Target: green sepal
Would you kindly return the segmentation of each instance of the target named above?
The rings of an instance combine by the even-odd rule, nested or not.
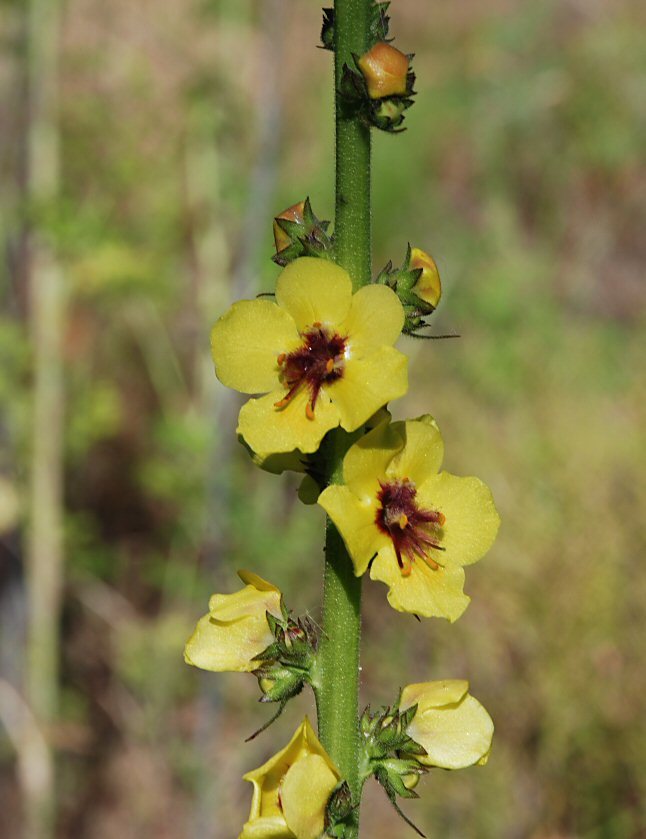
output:
[[[321,33],[321,47],[334,52],[334,21],[335,15],[333,6],[329,8],[323,8],[323,19]]]
[[[271,664],[253,671],[257,678],[263,694],[260,699],[260,703],[279,702],[285,702],[302,692],[306,680],[303,673],[292,669],[288,666],[283,666],[277,662]]]
[[[411,758],[395,758],[382,761],[375,773],[380,772],[382,776],[387,778],[387,783],[397,796],[404,798],[411,799],[419,798],[419,795],[414,790],[406,786],[404,779],[412,775],[419,776],[425,774],[426,769],[420,766],[418,762]]]
[[[395,708],[385,707],[378,713],[371,716],[367,708],[362,717],[361,729],[368,741],[368,752],[371,762],[383,760],[386,756],[403,752],[410,754],[425,754],[425,751],[419,752],[420,746],[406,734],[406,730],[410,724],[417,709],[416,705],[401,713]]]
[[[282,618],[266,612],[267,623],[274,637],[274,641],[252,659],[259,665],[252,671],[257,678],[262,695],[260,699],[261,703],[276,702],[281,703],[281,711],[287,701],[300,693],[305,685],[311,683],[311,676],[318,640],[315,626],[307,616],[296,620],[291,619],[281,597],[281,606]],[[257,736],[267,725],[251,736]]]
[[[417,793],[406,783],[407,779],[419,777],[428,771],[426,767],[419,763],[417,757],[427,754],[423,748],[408,736],[407,731],[417,711],[417,704],[403,711],[399,711],[399,701],[393,706],[384,707],[373,713],[368,705],[359,720],[359,726],[364,746],[366,771],[364,777],[372,774],[385,791],[389,799],[401,817],[422,836],[419,831],[402,812],[397,804],[397,797],[408,799],[418,798]]]
[[[334,788],[327,802],[325,816],[325,835],[335,837],[344,837],[346,832],[345,827],[343,823],[352,812],[355,806],[352,800],[352,795],[347,781],[343,780]]]
[[[425,835],[402,811],[397,802],[397,793],[390,780],[388,773],[384,770],[379,769],[375,773],[375,778],[385,790],[386,794],[398,815],[421,837],[425,839]],[[407,797],[418,797],[416,795]]]
[[[302,222],[277,217],[273,220],[290,239],[290,244],[275,254],[271,259],[277,264],[283,267],[301,256],[310,256],[334,260],[333,237],[329,236],[327,232],[330,222],[326,220],[319,220],[312,209],[310,200],[308,196],[304,202]]]
[[[280,705],[276,713],[265,723],[258,729],[245,739],[245,742],[249,742],[254,739],[268,728],[280,717],[283,712],[286,705],[287,699],[280,704]]]

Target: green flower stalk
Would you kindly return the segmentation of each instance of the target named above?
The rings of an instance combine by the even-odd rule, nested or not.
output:
[[[320,680],[316,693],[320,736],[348,784],[356,804],[360,801],[358,703],[361,624],[361,578],[354,575],[350,558],[335,525],[328,519],[326,533],[323,606],[323,637],[320,650]],[[368,0],[335,0],[334,65],[336,120],[336,143],[335,255],[338,263],[349,272],[355,290],[371,281],[371,131],[359,114],[342,95],[341,86],[345,68],[354,54],[363,55],[369,47],[373,3]],[[323,449],[328,485],[342,481],[342,458],[353,440],[347,433],[337,431],[332,434]],[[359,830],[359,806],[350,815],[347,831],[348,838],[357,837]]]
[[[471,601],[464,591],[464,567],[481,560],[494,541],[500,521],[489,489],[476,477],[457,477],[441,469],[445,445],[432,416],[394,422],[386,405],[404,395],[408,387],[407,357],[394,346],[402,334],[416,336],[439,302],[442,284],[432,256],[410,245],[400,269],[390,264],[371,282],[370,181],[370,131],[373,126],[395,133],[413,99],[411,57],[389,44],[387,4],[364,0],[337,0],[333,9],[324,9],[322,46],[334,52],[336,104],[336,206],[334,230],[315,216],[308,197],[274,217],[275,262],[283,267],[270,298],[236,302],[213,326],[212,352],[219,381],[251,397],[240,409],[237,435],[257,466],[276,475],[288,470],[304,473],[298,497],[306,504],[318,503],[327,512],[321,632],[309,618],[292,618],[277,587],[248,571],[239,574],[246,587],[230,595],[215,594],[185,648],[186,662],[206,670],[248,672],[257,678],[263,703],[278,703],[278,712],[251,737],[261,734],[302,690],[311,685],[317,702],[318,738],[307,718],[287,746],[261,767],[245,776],[254,786],[252,808],[240,839],[317,839],[321,836],[358,839],[361,790],[369,777],[376,779],[403,820],[422,835],[400,808],[397,800],[419,797],[415,789],[421,777],[434,768],[454,769],[487,762],[494,723],[463,680],[430,681],[404,687],[394,705],[358,716],[362,576],[386,583],[388,605],[401,612],[456,621]]]

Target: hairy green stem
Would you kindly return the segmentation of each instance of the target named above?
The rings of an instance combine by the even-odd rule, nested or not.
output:
[[[335,250],[337,262],[349,272],[355,290],[371,281],[371,217],[370,194],[370,129],[360,121],[338,94],[344,63],[353,66],[352,53],[362,55],[367,50],[370,0],[335,0],[335,65],[336,103],[336,194],[335,217]]]
[[[323,606],[323,633],[318,660],[318,682],[316,692],[320,738],[349,785],[357,806],[349,819],[347,838],[358,837],[361,782],[359,771],[358,694],[361,623],[361,579],[354,576],[352,564],[338,531],[328,518],[326,525],[326,537]],[[362,54],[367,48],[370,0],[335,0],[336,161],[335,253],[337,262],[349,272],[355,290],[371,280],[370,200],[370,133],[339,97],[338,92],[344,63],[352,63],[352,53]],[[344,455],[355,436],[338,429],[328,435],[322,451],[328,483],[342,482],[342,463]]]

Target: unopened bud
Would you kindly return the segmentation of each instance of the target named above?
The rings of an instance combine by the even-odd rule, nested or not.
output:
[[[280,213],[274,220],[273,225],[273,229],[276,252],[279,253],[289,247],[292,242],[292,240],[286,231],[279,225],[279,220],[282,220],[299,224],[303,224],[304,220],[303,212],[304,212],[305,201],[300,201]]]
[[[319,220],[313,212],[309,199],[308,197],[285,210],[274,218],[273,227],[276,250],[273,261],[284,267],[299,256],[311,256],[330,259],[333,248],[331,239],[326,232],[329,225],[328,221]]]
[[[402,776],[401,780],[405,788],[409,790],[413,790],[417,785],[420,779],[420,773],[414,772],[407,775]]]
[[[261,691],[265,694],[270,694],[274,688],[276,684],[276,680],[269,678],[260,678],[258,681]]]
[[[409,57],[386,42],[378,42],[358,60],[358,66],[365,80],[369,97],[373,99],[379,99],[392,96],[401,96],[406,95],[408,88]]]
[[[441,297],[441,283],[438,269],[434,260],[429,254],[418,248],[412,248],[410,263],[410,270],[421,269],[422,273],[412,289],[413,293],[420,299],[434,308],[436,308]]]

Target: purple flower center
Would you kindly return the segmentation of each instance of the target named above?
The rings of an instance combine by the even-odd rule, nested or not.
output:
[[[343,377],[346,339],[332,332],[317,322],[312,327],[301,333],[302,345],[296,350],[290,353],[281,353],[277,359],[280,370],[280,377],[288,393],[274,405],[279,409],[284,408],[292,399],[302,386],[309,389],[309,399],[306,406],[306,413],[309,419],[313,419],[317,400],[322,386],[333,382]]]
[[[444,514],[438,511],[422,509],[416,501],[417,489],[413,482],[406,478],[380,483],[380,490],[377,497],[381,505],[376,514],[375,521],[379,529],[392,539],[399,567],[403,576],[410,576],[413,561],[418,557],[426,562],[432,570],[437,570],[441,565],[429,555],[431,550],[445,550],[440,544],[441,530],[446,520]]]

